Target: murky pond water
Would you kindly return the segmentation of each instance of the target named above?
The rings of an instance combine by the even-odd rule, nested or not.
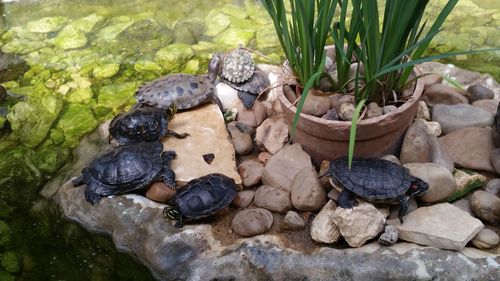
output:
[[[153,280],[149,271],[128,255],[117,251],[109,237],[89,233],[73,223],[60,219],[58,209],[50,204],[48,198],[38,196],[38,192],[46,182],[56,175],[61,167],[72,160],[71,150],[77,146],[83,136],[95,129],[99,123],[113,116],[134,102],[133,94],[140,84],[166,74],[175,72],[202,73],[206,70],[208,60],[213,52],[232,48],[241,43],[266,54],[274,64],[281,61],[279,48],[272,23],[257,0],[180,1],[170,0],[56,0],[40,1],[26,0],[22,1],[0,1],[0,82],[9,91],[7,96],[0,96],[0,213],[0,280],[140,280]],[[500,8],[497,1],[481,0],[462,0],[452,14],[443,32],[435,40],[431,50],[437,52],[500,47]],[[490,73],[500,80],[500,52],[473,56],[463,56],[451,61],[477,70]],[[436,7],[441,7],[444,0],[432,2]]]

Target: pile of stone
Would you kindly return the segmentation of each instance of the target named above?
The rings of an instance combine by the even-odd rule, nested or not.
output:
[[[406,133],[399,159],[391,155],[383,157],[398,163],[409,169],[411,173],[429,183],[429,191],[416,199],[411,199],[408,212],[403,225],[396,221],[398,206],[376,205],[358,199],[359,205],[351,209],[337,208],[336,200],[342,187],[332,185],[326,178],[317,178],[327,167],[327,162],[323,163],[319,174],[312,164],[310,157],[299,144],[288,145],[288,124],[281,114],[275,90],[270,93],[267,100],[257,103],[253,110],[242,110],[234,91],[220,84],[216,88],[218,97],[229,100],[225,111],[235,107],[238,114],[236,120],[226,125],[237,155],[238,169],[244,189],[240,191],[232,205],[238,209],[231,226],[234,232],[245,237],[266,233],[276,223],[281,231],[299,231],[307,228],[313,241],[324,243],[335,243],[342,238],[352,247],[359,247],[367,241],[378,237],[381,244],[394,244],[398,239],[445,249],[462,250],[470,240],[478,248],[485,249],[497,247],[499,240],[497,227],[500,221],[500,199],[498,195],[500,179],[491,179],[492,174],[500,173],[500,150],[495,148],[492,136],[493,119],[498,103],[498,93],[494,93],[500,89],[495,81],[461,70],[456,80],[466,86],[467,90],[458,89],[446,84],[440,75],[425,75],[425,89],[416,119]],[[279,69],[264,67],[269,73],[270,80],[277,84],[280,80]],[[350,100],[335,96],[330,100],[339,108]],[[434,63],[423,66],[424,70],[433,69],[444,66]],[[273,214],[279,214],[279,221],[273,221]]]

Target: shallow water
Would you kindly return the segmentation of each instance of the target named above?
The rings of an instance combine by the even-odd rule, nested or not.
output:
[[[99,123],[122,111],[134,101],[133,94],[139,84],[172,72],[204,73],[211,53],[235,47],[240,42],[267,55],[272,59],[259,58],[262,62],[278,63],[282,60],[272,24],[256,0],[181,1],[171,0],[54,0],[42,1],[27,0],[23,1],[0,1],[1,22],[0,82],[13,94],[21,95],[22,99],[11,97],[0,105],[15,113],[10,117],[13,133],[6,129],[0,131],[0,218],[10,227],[13,241],[7,249],[0,247],[0,256],[9,251],[17,253],[20,268],[8,275],[0,264],[0,281],[15,277],[19,280],[153,280],[149,271],[127,254],[118,252],[109,237],[89,233],[76,224],[60,219],[58,210],[45,199],[36,196],[38,191],[66,163],[71,161],[71,151],[84,135],[96,128]],[[500,7],[497,0],[462,0],[450,18],[442,34],[437,37],[431,49],[435,52],[500,47]],[[463,56],[451,61],[460,65],[491,73],[500,81],[499,52],[476,56]]]

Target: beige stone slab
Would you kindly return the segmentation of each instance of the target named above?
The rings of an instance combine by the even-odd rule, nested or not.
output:
[[[454,205],[447,203],[443,203],[425,207],[421,207],[405,216],[403,225],[396,225],[399,231],[399,238],[402,240],[435,247],[443,249],[458,250],[462,250],[465,246],[484,226],[481,221],[471,216]]]
[[[242,181],[237,171],[234,148],[229,138],[223,118],[222,114],[216,104],[208,104],[191,110],[177,113],[169,124],[169,129],[179,133],[188,133],[191,135],[184,139],[179,139],[169,136],[163,139],[164,150],[172,150],[176,151],[177,155],[172,164],[172,168],[176,174],[177,185],[181,186],[190,180],[211,173],[220,173],[225,175],[234,179],[237,185],[241,185]],[[210,165],[203,160],[203,155],[213,153],[215,157]]]

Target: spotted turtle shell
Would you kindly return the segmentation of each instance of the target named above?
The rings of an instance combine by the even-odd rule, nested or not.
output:
[[[352,164],[351,169],[348,168],[348,161],[347,157],[342,157],[330,162],[329,168],[333,178],[346,188],[361,197],[369,201],[376,201],[381,200],[394,199],[399,196],[405,194],[411,184],[411,177],[408,170],[400,165],[387,160],[375,158],[354,158]]]
[[[161,157],[163,150],[163,144],[160,142],[152,142],[148,143],[132,143],[121,146],[115,147],[105,152],[90,162],[90,164],[82,170],[83,179],[90,191],[101,196],[105,196],[126,193],[130,191],[145,188],[158,177],[163,168],[163,161]]]
[[[151,142],[160,140],[167,132],[169,119],[164,108],[163,109],[152,107],[141,107],[139,108],[133,108],[127,112],[116,115],[112,120],[109,127],[109,133],[119,144],[123,144],[131,142]]]
[[[221,70],[221,75],[224,79],[229,81],[233,83],[242,83],[246,81],[253,75],[255,66],[253,59],[250,52],[240,47],[229,52],[223,56]]]
[[[213,173],[190,181],[184,186],[176,191],[173,201],[178,210],[181,215],[190,220],[194,220],[209,216],[215,213],[230,204],[237,194],[234,180],[222,174]]]
[[[138,89],[136,93],[136,98],[139,103],[145,104],[156,107],[165,109],[169,108],[172,104],[176,105],[177,109],[188,109],[200,105],[209,101],[213,94],[213,83],[207,75],[175,74],[170,74],[149,82]]]

